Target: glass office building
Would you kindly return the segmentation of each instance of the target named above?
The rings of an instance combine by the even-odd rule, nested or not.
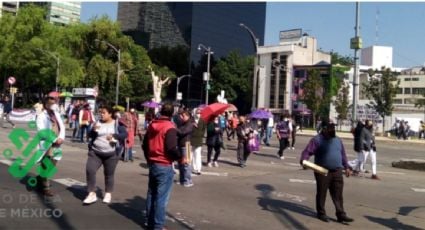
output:
[[[140,2],[120,2],[118,8],[118,21],[121,23],[122,29],[126,34],[132,36],[136,43],[141,44],[147,49],[157,48],[163,46],[173,47],[180,45],[188,47],[190,51],[190,60],[188,60],[188,66],[192,66],[197,65],[202,56],[206,52],[198,50],[198,45],[202,44],[206,47],[211,47],[215,61],[226,55],[233,50],[238,50],[243,55],[255,55],[255,46],[253,40],[247,30],[240,26],[241,22],[251,29],[259,40],[259,46],[263,45],[264,41],[266,9],[266,3],[244,3],[240,2],[234,3],[230,2],[210,3],[196,2],[192,3]],[[190,86],[185,86],[191,90],[189,98],[200,98],[204,87],[202,80],[202,76],[193,76],[190,80]],[[182,96],[187,99],[187,94]]]

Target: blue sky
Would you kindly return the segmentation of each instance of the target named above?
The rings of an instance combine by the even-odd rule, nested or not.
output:
[[[272,2],[267,4],[266,30],[265,37],[265,45],[274,45],[279,43],[279,31],[284,30],[299,28],[317,38],[318,46],[324,51],[333,51],[345,55],[354,56],[354,50],[349,49],[350,38],[354,37],[355,15],[355,3],[347,2],[317,2],[313,3],[301,2]],[[363,47],[374,45],[393,46],[393,65],[397,67],[411,67],[425,64],[425,2],[412,3],[382,2],[361,2],[360,7],[360,35],[363,40]],[[107,14],[111,19],[116,20],[117,14],[117,2],[82,2],[81,22],[86,22],[93,16]],[[378,25],[378,33],[376,33],[376,25]]]

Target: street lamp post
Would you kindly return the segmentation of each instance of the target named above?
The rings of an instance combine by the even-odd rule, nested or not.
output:
[[[257,75],[259,63],[259,53],[258,55],[259,40],[255,35],[254,33],[249,27],[242,23],[239,24],[239,25],[248,31],[253,41],[255,49],[256,58],[256,62],[254,65],[253,87],[252,108],[253,109],[257,107],[257,102],[256,104],[257,98],[257,80],[258,76]]]
[[[116,90],[115,105],[118,105],[119,94],[120,74],[120,64],[121,54],[121,50],[117,48],[110,43],[106,41],[97,39],[94,40],[97,41],[103,42],[109,46],[111,48],[117,53],[118,60],[117,65],[117,69],[116,86]]]
[[[178,90],[180,82],[183,78],[187,77],[191,77],[191,75],[183,75],[177,78],[176,89],[176,101],[178,101],[178,96],[179,90]]]
[[[207,70],[206,87],[206,100],[205,104],[208,105],[209,91],[210,70],[210,57],[213,52],[211,51],[211,47],[207,47],[202,44],[199,44],[198,46],[198,50],[200,50],[204,49],[207,53]]]
[[[38,48],[38,50],[39,50],[46,54],[51,56],[52,57],[56,60],[56,72],[55,87],[55,91],[58,92],[58,82],[60,70],[59,69],[60,63],[60,59],[59,55],[55,55],[55,54],[49,51],[48,51]]]

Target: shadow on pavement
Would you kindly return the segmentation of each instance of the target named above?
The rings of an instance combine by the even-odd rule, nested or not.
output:
[[[241,166],[237,163],[225,160],[220,160],[219,158],[218,162],[229,165],[234,166],[240,167]]]
[[[425,206],[402,206],[404,207],[400,207],[399,210],[399,214],[401,215],[408,216],[410,212],[414,211],[416,209],[425,207]]]
[[[253,155],[255,155],[263,157],[267,157],[271,158],[278,159],[278,155],[276,154],[270,154],[258,153],[258,152]]]
[[[123,216],[134,222],[138,225],[143,228],[145,228],[144,224],[146,221],[145,215],[142,212],[144,209],[146,201],[145,199],[139,196],[135,196],[134,198],[126,199],[124,203],[113,203],[109,205],[109,209],[110,208],[118,213]]]
[[[148,169],[149,168],[147,164],[147,163],[142,162],[142,163],[139,164],[139,166],[145,169]]]
[[[110,208],[125,217],[132,221],[141,227],[146,229],[145,224],[147,220],[144,212],[146,203],[145,199],[139,196],[135,196],[135,197],[130,199],[126,199],[125,203],[113,203],[109,205]],[[165,226],[166,226],[170,229],[194,229],[184,222],[185,221],[180,220],[171,214],[167,212],[167,216],[173,220],[171,224],[169,220],[166,220]]]
[[[303,224],[292,216],[290,214],[288,211],[297,213],[314,218],[316,218],[316,213],[312,209],[308,207],[303,205],[282,200],[273,199],[272,192],[275,190],[273,186],[266,184],[258,184],[254,187],[261,193],[261,197],[258,197],[258,204],[262,209],[273,213],[279,220],[287,229],[298,229],[302,230],[307,229]]]
[[[29,178],[28,174],[18,182],[26,186],[26,190],[35,194],[36,194],[38,201],[45,207],[41,209],[44,210],[62,210],[54,203],[57,202],[62,203],[62,201],[59,195],[56,195],[52,197],[47,197],[43,195],[41,191],[36,188],[33,188],[29,187],[27,182]],[[61,211],[61,215],[58,217],[52,215],[49,219],[52,220],[53,223],[57,225],[57,229],[76,229],[70,222],[68,219],[67,215]]]
[[[368,216],[364,216],[370,221],[379,224],[391,229],[395,229],[412,230],[420,230],[421,228],[401,223],[397,218],[389,218],[389,219],[377,217]]]

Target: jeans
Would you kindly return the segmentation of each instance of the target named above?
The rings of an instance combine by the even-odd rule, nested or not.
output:
[[[78,120],[79,119],[75,120],[73,126],[74,124],[74,128],[72,138],[80,139],[80,130],[78,129],[80,129],[79,125],[80,127],[79,122]]]
[[[183,185],[187,185],[192,183],[191,173],[192,173],[190,162],[188,162],[185,160],[184,161],[180,161],[178,165],[179,167],[179,173],[180,183]],[[179,147],[179,149],[183,157],[182,156],[182,160],[187,158],[186,149],[185,147]]]
[[[171,165],[153,164],[149,166],[149,179],[147,196],[146,205],[146,210],[148,229],[162,229],[165,223],[166,211],[172,188],[174,173],[174,171]]]
[[[133,152],[132,147],[130,148],[128,148],[127,152],[128,156],[128,160],[133,160]]]
[[[265,141],[266,145],[269,145],[270,144],[270,140],[272,136],[273,127],[267,127],[267,133],[266,131]]]
[[[88,136],[90,128],[90,125],[82,125],[80,128],[80,141],[83,142],[84,142],[84,135],[86,132],[86,140],[88,143]]]

